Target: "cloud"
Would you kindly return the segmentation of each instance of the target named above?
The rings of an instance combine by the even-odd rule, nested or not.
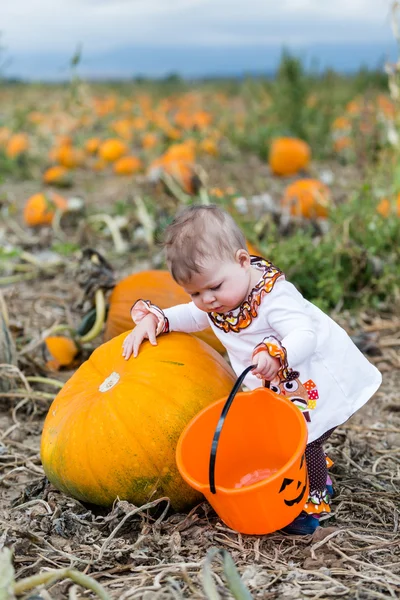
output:
[[[385,41],[391,36],[389,18],[390,0],[270,0],[184,0],[1,0],[0,23],[4,43],[10,54],[52,52],[63,52],[72,53],[78,43],[83,43],[84,53],[91,55],[127,45],[163,46],[227,45],[272,44],[305,44],[324,41]]]

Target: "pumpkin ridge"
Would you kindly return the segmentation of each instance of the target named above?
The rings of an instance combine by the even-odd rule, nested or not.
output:
[[[133,437],[143,453],[142,456],[145,456],[148,462],[154,470],[154,472],[158,474],[159,477],[161,477],[161,473],[159,469],[154,462],[154,457],[148,452],[148,448],[138,439],[137,432],[134,428],[130,429],[128,426],[128,419],[123,415],[116,410],[117,403],[115,403],[113,407],[115,414],[117,414],[125,430],[127,430],[132,437]],[[147,388],[147,387],[148,386],[141,386]],[[140,388],[140,384],[138,387]]]
[[[96,467],[93,466],[91,458],[96,457],[96,452],[90,453],[90,445],[91,437],[86,434],[86,449],[85,456],[87,457],[86,461],[87,469],[93,479],[94,483],[101,488],[101,493],[102,491],[107,498],[108,493],[110,490],[103,482],[101,477],[96,476]],[[85,418],[86,427],[82,428],[83,432],[90,430],[90,413],[87,409],[86,420]],[[93,443],[95,444],[96,440],[93,437]],[[94,450],[96,448],[91,448]]]

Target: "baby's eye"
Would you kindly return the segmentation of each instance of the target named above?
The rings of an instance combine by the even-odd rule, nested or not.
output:
[[[215,291],[219,289],[220,288],[222,284],[221,283],[219,284],[218,285],[211,288],[210,287],[211,291]]]
[[[194,292],[194,293],[189,294],[192,298],[195,297],[199,296],[199,293],[198,292]]]

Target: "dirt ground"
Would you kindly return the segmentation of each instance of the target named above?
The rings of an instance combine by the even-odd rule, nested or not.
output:
[[[326,445],[326,451],[334,462],[331,472],[335,490],[332,512],[313,536],[297,537],[279,533],[263,536],[246,536],[235,533],[224,525],[205,501],[187,514],[165,512],[166,502],[161,500],[155,509],[136,507],[124,501],[107,510],[85,505],[57,491],[45,480],[39,453],[42,425],[55,390],[47,384],[27,384],[25,392],[14,392],[25,385],[24,376],[36,374],[66,381],[74,371],[47,372],[40,344],[35,344],[46,329],[57,323],[78,324],[80,291],[74,279],[74,259],[66,258],[58,267],[30,280],[4,286],[2,293],[8,307],[11,333],[19,337],[19,369],[0,365],[0,376],[15,384],[0,396],[0,548],[12,547],[16,581],[46,570],[71,567],[87,574],[100,583],[109,596],[118,600],[196,598],[320,599],[341,597],[351,599],[400,598],[400,550],[398,493],[400,489],[400,347],[400,318],[379,314],[341,315],[340,322],[383,373],[383,384],[375,396],[347,423],[336,430]],[[70,192],[90,198],[91,202],[106,208],[117,197],[126,197],[128,185],[113,181],[82,184]],[[26,593],[25,598],[36,599],[95,598],[96,594],[65,578],[59,581]],[[18,244],[40,257],[54,231],[24,235],[18,216],[13,225],[8,222],[3,225],[8,243]],[[112,262],[119,277],[154,264],[154,254],[140,257],[112,256]],[[223,555],[210,553],[213,548],[227,550],[251,596],[228,590],[232,574],[224,569]],[[34,184],[28,183],[8,188],[8,197],[18,206]],[[86,242],[101,251],[110,251],[110,239],[89,234]],[[101,340],[97,339],[85,349],[87,355]],[[226,177],[232,186],[232,172]],[[222,184],[215,175],[215,184]]]

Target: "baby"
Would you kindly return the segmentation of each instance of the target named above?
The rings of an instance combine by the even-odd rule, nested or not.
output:
[[[303,411],[308,428],[308,442],[305,453],[311,491],[302,513],[284,530],[289,533],[310,534],[318,527],[320,515],[330,511],[330,500],[333,492],[327,469],[327,461],[322,445],[337,426],[343,423],[370,399],[381,384],[381,374],[363,355],[340,326],[313,304],[306,300],[277,267],[263,257],[249,256],[244,236],[232,217],[216,205],[190,207],[183,210],[167,228],[165,238],[166,261],[172,276],[191,297],[192,301],[163,310],[145,300],[138,300],[131,309],[131,315],[136,326],[123,342],[123,355],[127,360],[132,354],[135,358],[144,339],[156,346],[156,336],[170,331],[197,332],[210,326],[226,349],[233,369],[238,375],[251,364],[256,365],[245,379],[246,387],[253,389],[271,382],[271,390],[285,395]]]

